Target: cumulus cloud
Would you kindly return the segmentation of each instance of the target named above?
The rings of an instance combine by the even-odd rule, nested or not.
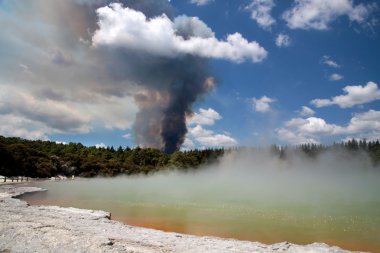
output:
[[[224,134],[216,134],[214,135],[202,137],[197,138],[197,141],[201,144],[208,147],[230,147],[237,146],[238,144],[238,142],[233,138]]]
[[[211,108],[205,109],[201,108],[199,111],[199,113],[194,113],[189,122],[190,125],[194,124],[205,125],[214,125],[215,121],[222,119],[221,115],[213,109]]]
[[[290,46],[291,42],[291,40],[289,36],[285,34],[281,33],[276,37],[276,38],[275,42],[278,47],[286,47]]]
[[[230,136],[226,134],[216,134],[214,131],[205,129],[200,125],[196,125],[195,127],[189,129],[189,135],[193,138],[195,142],[199,143],[201,146],[210,147],[230,147],[238,145],[238,143],[235,139]]]
[[[198,18],[196,17],[189,17],[185,15],[181,15],[181,16],[176,17],[174,21],[175,30],[176,34],[185,38],[190,37],[194,37],[207,38],[214,37],[214,32],[203,22]]]
[[[70,99],[61,93],[57,94],[49,90],[29,90],[25,88],[15,87],[7,85],[0,85],[0,115],[5,116],[0,118],[0,124],[4,126],[0,130],[0,135],[13,136],[17,136],[29,139],[48,139],[48,135],[56,133],[67,134],[80,134],[90,132],[96,125],[110,129],[126,129],[131,127],[136,109],[131,98],[102,96],[95,93],[90,93],[91,100],[86,99],[86,96],[82,96],[83,100]]]
[[[125,139],[130,139],[132,137],[130,133],[128,133],[121,136]]]
[[[255,98],[252,98],[252,102],[254,110],[258,112],[264,113],[269,111],[271,110],[270,105],[272,103],[276,101],[275,99],[271,98],[268,97],[264,95],[264,96],[259,99]]]
[[[292,8],[284,12],[283,17],[287,24],[292,29],[309,29],[324,30],[328,29],[331,23],[338,18],[342,16],[347,16],[350,21],[362,24],[368,17],[371,11],[372,5],[357,4],[356,6],[352,0],[295,0],[295,3]]]
[[[343,79],[344,77],[341,75],[337,73],[332,73],[334,74],[330,75],[329,80],[332,81],[338,81]]]
[[[294,118],[285,123],[284,127],[276,130],[278,138],[284,141],[292,144],[313,143],[318,143],[321,137],[325,136],[344,135],[349,136],[352,138],[372,138],[374,137],[379,138],[380,128],[380,111],[370,110],[369,111],[355,114],[350,120],[347,125],[343,126],[327,123],[324,119],[315,117],[303,118]]]
[[[314,117],[310,117],[305,119],[301,118],[296,118],[292,119],[285,124],[286,127],[290,128],[294,128],[305,134],[332,134],[337,133],[340,128],[336,125],[326,123],[325,119]]]
[[[332,60],[330,56],[329,56],[326,55],[322,57],[321,62],[326,65],[333,68],[339,68],[342,66],[340,65],[333,60]]]
[[[174,19],[174,12],[167,0],[133,0],[123,1],[127,8],[119,7],[119,13],[111,7],[104,16],[115,14],[114,19],[110,17],[99,18],[96,12],[99,7],[109,5],[112,0],[62,0],[52,1],[38,0],[28,1],[16,0],[7,2],[9,9],[0,8],[1,48],[8,53],[0,57],[0,126],[0,134],[46,139],[53,133],[78,134],[104,128],[125,130],[131,127],[134,122],[147,124],[135,124],[134,129],[140,129],[141,135],[134,133],[134,141],[138,144],[151,144],[157,148],[163,135],[171,137],[170,128],[181,124],[170,124],[175,119],[183,120],[181,133],[186,134],[185,116],[192,114],[191,107],[194,102],[213,88],[215,82],[209,69],[207,58],[222,58],[238,62],[246,60],[259,61],[265,58],[266,51],[255,42],[248,42],[239,34],[226,35],[226,39],[218,40],[212,30],[197,17],[178,16]],[[122,11],[133,13],[136,25],[128,18],[131,35],[123,32],[112,34],[114,28],[125,28],[121,25],[116,27],[105,23],[119,20],[122,16]],[[123,39],[139,39],[137,43],[128,42],[120,46],[116,44],[96,44],[93,39],[96,31],[101,32],[113,42],[118,41],[124,33]],[[149,136],[158,136],[159,141],[149,143],[138,136]],[[157,94],[157,104],[153,103],[150,94]],[[163,114],[171,116],[162,124]],[[202,48],[203,43],[209,45],[213,48]],[[183,142],[179,133],[178,144]],[[14,17],[23,17],[29,22]],[[105,24],[100,28],[97,22]],[[169,30],[156,28],[165,28],[170,25]],[[105,32],[110,27],[110,35]],[[145,117],[141,117],[141,110]],[[181,111],[178,115],[175,110]]]
[[[367,111],[369,112],[355,114],[351,119],[349,125],[345,128],[343,129],[343,133],[354,134],[361,133],[365,133],[369,131],[375,131],[380,132],[380,111],[372,110]],[[379,138],[380,134],[376,137]]]
[[[189,132],[190,134],[190,135],[196,138],[207,137],[213,135],[213,131],[211,130],[204,129],[201,125],[196,125],[196,126],[192,128],[191,127]]]
[[[210,91],[216,85],[208,64],[208,58],[224,59],[239,62],[250,60],[258,63],[266,57],[267,52],[255,41],[249,42],[239,33],[226,35],[218,40],[210,27],[196,17],[179,16],[174,19],[174,11],[167,0],[133,0],[123,1],[125,8],[118,4],[109,5],[113,0],[59,0],[55,1],[35,0],[27,1],[16,0],[7,2],[8,9],[0,8],[0,42],[2,50],[8,53],[0,56],[0,134],[32,138],[46,139],[53,134],[80,134],[102,129],[119,129],[124,131],[133,127],[134,133],[132,137],[136,144],[161,148],[168,152],[175,150],[183,143],[186,132],[186,116],[192,115],[192,104]],[[206,114],[194,124],[211,122],[220,118]],[[163,140],[174,139],[175,145],[163,145]],[[214,136],[219,133],[214,133],[208,136]],[[199,146],[199,142],[193,141]]]
[[[59,141],[55,141],[56,145],[57,144],[67,145],[68,143],[67,142]]]
[[[301,134],[293,132],[293,131],[287,129],[281,128],[277,130],[276,131],[277,135],[279,139],[293,145],[298,145],[308,143],[319,143],[318,141],[312,138],[309,138]]]
[[[315,111],[310,108],[306,106],[302,106],[302,108],[299,112],[300,115],[303,116],[311,116],[315,114]]]
[[[157,147],[168,153],[174,152],[183,144],[187,132],[186,119],[192,112],[192,105],[200,98],[212,90],[215,84],[215,80],[210,73],[207,58],[225,59],[237,62],[248,60],[258,62],[266,57],[266,51],[255,42],[249,42],[238,33],[227,35],[225,40],[218,40],[212,30],[202,21],[198,17],[179,16],[174,18],[165,14],[149,17],[144,12],[124,6],[119,2],[97,9],[98,26],[92,38],[92,48],[105,54],[105,65],[115,78],[136,84],[140,90],[134,94],[134,99],[139,109],[133,126],[135,142],[143,146]],[[111,52],[112,58],[108,57]]]
[[[276,22],[274,18],[271,16],[271,12],[273,8],[275,5],[273,0],[251,0],[251,2],[246,6],[246,10],[250,11],[251,13],[251,18],[257,22],[259,26],[263,28],[264,29],[269,29]]]
[[[10,114],[0,114],[0,135],[8,137],[12,137],[16,136],[21,138],[33,140],[48,140],[47,132],[48,133],[55,131],[42,123],[37,121],[30,120],[21,116],[14,115]]]
[[[194,114],[190,119],[189,117],[187,122],[189,130],[182,146],[185,149],[201,148],[210,147],[228,147],[237,146],[238,142],[232,137],[230,133],[226,132],[220,133],[216,133],[212,130],[206,129],[202,126],[209,126],[214,125],[216,121],[217,121],[223,118],[218,112],[211,108],[205,109],[201,108],[198,113],[194,113]]]
[[[66,104],[48,99],[44,100],[40,100],[30,94],[21,92],[10,86],[0,85],[0,113],[4,115],[15,115],[29,120],[38,122],[47,126],[47,128],[52,129],[57,132],[87,133],[90,129],[89,122],[90,118],[86,115],[82,115],[79,111],[71,107]]]
[[[96,16],[92,5],[105,4],[106,0],[96,3],[92,0],[84,1],[45,1],[41,0],[25,1],[9,1],[7,10],[0,8],[0,26],[1,30],[0,41],[2,48],[8,52],[0,58],[0,131],[0,135],[15,136],[31,139],[47,139],[52,134],[76,134],[87,133],[96,128],[122,129],[131,128],[137,109],[133,99],[134,88],[131,82],[117,80],[109,75],[109,70],[105,67],[103,55],[86,44],[82,43],[79,38],[86,41],[90,41],[92,32],[96,29]],[[28,22],[15,18],[22,15]]]
[[[185,140],[183,144],[182,145],[182,149],[186,150],[190,150],[195,148],[195,145],[193,141],[189,138],[185,138]]]
[[[76,103],[75,106],[80,110],[83,115],[88,115],[93,118],[92,122],[100,124],[100,126],[111,130],[114,129],[118,129],[123,130],[131,128],[133,121],[137,111],[137,107],[134,103],[133,98],[129,96],[111,96],[93,95],[98,100],[94,103],[87,102],[85,103]]]
[[[337,105],[342,108],[350,108],[356,105],[366,104],[376,100],[380,100],[380,91],[376,83],[370,81],[364,86],[359,85],[355,86],[347,86],[343,88],[345,94],[333,97],[330,99],[315,99],[310,102],[317,107],[324,107],[332,105]]]
[[[95,33],[92,39],[94,47],[105,45],[131,49],[150,53],[159,56],[172,58],[188,54],[208,58],[227,59],[236,62],[242,62],[249,59],[253,62],[261,62],[267,55],[267,51],[255,41],[249,42],[238,33],[231,34],[227,35],[227,39],[223,41],[218,40],[213,33],[209,33],[195,34],[186,38],[177,34],[177,25],[183,23],[184,19],[188,19],[196,26],[195,31],[200,27],[203,31],[208,26],[195,17],[189,17],[181,16],[180,19],[171,20],[164,14],[160,16],[149,19],[141,12],[125,7],[118,3],[114,3],[98,9],[97,13],[99,17],[99,28]]]
[[[96,144],[95,146],[97,149],[102,148],[107,148],[107,146],[103,143],[98,143],[100,144]]]
[[[212,2],[214,0],[191,0],[190,3],[195,4],[198,6],[201,6],[206,5]]]

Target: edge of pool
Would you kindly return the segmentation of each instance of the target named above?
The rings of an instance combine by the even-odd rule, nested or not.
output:
[[[338,253],[353,252],[334,246],[330,246],[324,243],[314,243],[306,245],[300,245],[284,242],[268,245],[257,242],[243,241],[232,239],[225,239],[214,237],[202,237],[131,226],[112,220],[110,212],[73,208],[67,208],[56,206],[31,206],[27,202],[14,198],[23,194],[47,190],[36,187],[26,187],[21,184],[0,185],[0,252],[133,252],[137,253],[158,252],[219,252],[233,253],[264,252],[309,252]]]

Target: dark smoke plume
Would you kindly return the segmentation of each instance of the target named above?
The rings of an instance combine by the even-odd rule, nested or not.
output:
[[[156,140],[153,146],[159,147],[167,153],[171,153],[179,149],[187,132],[186,121],[186,116],[192,113],[191,108],[192,104],[212,87],[212,80],[208,78],[207,67],[204,60],[193,56],[187,56],[181,59],[170,60],[165,64],[159,66],[160,72],[170,78],[165,78],[167,83],[154,82],[152,87],[161,99],[159,100],[150,98],[146,98],[149,106],[140,106],[140,110],[136,117],[134,128],[136,135],[137,141],[147,141]],[[141,104],[139,96],[136,96],[137,105]],[[154,125],[147,119],[153,119]],[[157,134],[161,137],[158,141]]]
[[[148,52],[138,51],[126,48],[104,48],[99,50],[102,56],[100,57],[105,64],[109,75],[121,83],[124,81],[135,84],[138,91],[134,97],[139,109],[133,126],[136,144],[148,147],[155,147],[160,149],[167,153],[172,153],[179,149],[184,140],[187,131],[186,122],[186,116],[192,114],[192,104],[213,88],[214,81],[209,72],[208,61],[200,57],[189,55],[182,55],[171,58],[149,54]],[[146,4],[153,1],[143,1],[124,1],[125,7],[136,8],[148,17],[154,15],[165,13],[171,16],[171,9],[167,7],[167,1],[155,1],[154,5]],[[180,32],[182,37],[190,36],[193,31],[191,30],[182,29]]]
[[[103,69],[99,70],[99,74],[96,78],[106,84],[101,91],[114,96],[124,96],[126,92],[132,94],[139,109],[133,126],[135,143],[142,146],[159,148],[167,153],[171,153],[179,149],[184,140],[187,131],[186,122],[186,116],[191,115],[194,102],[211,90],[214,84],[209,69],[207,60],[198,56],[182,54],[174,57],[158,56],[147,51],[114,45],[98,46],[91,51],[95,65],[104,67],[108,78],[102,77]],[[93,35],[99,27],[99,18],[96,12],[98,8],[106,6],[114,2],[120,2],[123,6],[143,13],[147,19],[153,18],[164,14],[173,21],[175,11],[167,0],[124,0],[120,1],[110,0],[72,0],[75,7],[84,17],[82,21],[86,30],[81,31],[80,36],[86,41],[91,41]],[[194,28],[194,24],[188,21],[187,17],[180,15],[175,32],[177,36],[187,39],[192,36],[208,37],[213,34],[211,30],[203,25]],[[150,42],[154,44],[155,40]],[[107,78],[111,79],[111,83]]]
[[[159,64],[155,64],[148,66],[141,66],[146,70],[146,74],[143,72],[139,83],[146,89],[135,95],[135,100],[140,109],[136,116],[134,127],[136,142],[147,146],[158,147],[167,153],[171,153],[179,149],[187,132],[186,121],[186,116],[192,113],[191,108],[194,102],[200,97],[209,91],[213,85],[213,81],[208,74],[206,61],[198,57],[190,56],[186,56],[182,58],[161,60]]]

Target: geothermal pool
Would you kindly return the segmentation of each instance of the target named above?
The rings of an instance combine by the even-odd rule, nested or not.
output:
[[[71,206],[81,208],[106,210],[112,213],[112,218],[132,225],[197,235],[207,235],[271,243],[286,241],[301,244],[316,242],[323,242],[347,249],[380,252],[380,181],[379,170],[362,168],[351,170],[347,164],[333,164],[337,169],[326,169],[330,164],[310,164],[294,161],[289,165],[273,160],[269,163],[265,162],[247,160],[243,163],[237,163],[233,159],[225,161],[220,165],[192,172],[182,172],[170,171],[147,176],[122,177],[109,179],[104,178],[67,180],[58,182],[41,182],[38,186],[46,188],[46,192],[25,195],[21,198],[32,204]],[[347,161],[350,165],[357,166],[351,161]],[[301,166],[315,166],[305,168]]]

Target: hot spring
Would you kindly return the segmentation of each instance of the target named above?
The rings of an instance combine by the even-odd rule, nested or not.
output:
[[[218,164],[186,172],[171,170],[146,176],[135,176],[112,178],[80,179],[39,183],[40,187],[47,188],[46,192],[25,195],[21,198],[32,204],[38,204],[106,210],[112,213],[112,218],[133,225],[190,234],[216,236],[269,243],[284,241],[301,244],[316,242],[323,242],[347,249],[380,252],[380,168],[374,168],[365,156],[354,156],[342,153],[319,156],[318,160],[296,156],[283,160],[272,156],[266,152],[250,153],[241,152],[226,155]]]

